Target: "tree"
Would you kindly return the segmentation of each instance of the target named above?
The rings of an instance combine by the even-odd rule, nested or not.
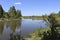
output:
[[[4,10],[3,9],[1,5],[0,6],[0,18],[3,17]]]
[[[16,15],[16,10],[14,6],[10,7],[10,10],[8,12],[9,16],[12,18],[14,18]]]
[[[17,18],[22,16],[21,13],[21,11],[19,10],[16,11],[17,15],[16,16]]]
[[[9,18],[10,17],[8,13],[9,12],[4,12],[4,18]]]
[[[59,33],[60,31],[59,32],[57,28],[60,27],[60,24],[57,22],[54,15],[51,14],[50,16],[48,16],[48,20],[50,22],[50,31],[48,31],[43,33],[43,40],[60,40],[60,33]],[[60,29],[59,30],[60,30]]]

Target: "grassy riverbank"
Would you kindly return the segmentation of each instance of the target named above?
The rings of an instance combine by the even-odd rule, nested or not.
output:
[[[22,19],[20,18],[22,17],[18,18],[8,18],[10,19],[6,18],[0,18],[0,21],[4,22],[5,21],[10,21],[14,20],[14,21]]]
[[[46,27],[46,28],[39,28],[40,29],[34,30],[33,32],[30,33],[30,38],[26,38],[26,40],[42,40],[42,39],[44,36],[45,35],[45,39],[46,39],[46,34],[48,36],[47,38],[49,38],[51,36],[52,37],[52,35],[49,36],[49,32],[50,34],[53,34],[51,33],[52,29],[50,27]],[[53,30],[54,36],[53,36],[54,37],[55,35],[57,35],[56,38],[55,38],[56,40],[60,40],[59,37],[60,37],[59,33],[60,34],[60,27],[57,27],[57,29],[54,29],[54,30],[57,30],[57,33],[55,34]],[[55,16],[55,18],[57,22],[60,23],[60,17],[59,16]],[[52,18],[52,21],[55,21],[55,20],[53,20],[54,18]],[[59,25],[56,24],[57,26]],[[56,23],[56,22],[54,24]],[[51,19],[50,19],[51,20]],[[53,27],[53,26],[52,26]],[[44,33],[45,33],[45,34]],[[59,35],[59,36],[58,35]],[[53,38],[52,38],[53,39]],[[44,40],[44,39],[43,40]],[[49,40],[50,40],[50,39]]]
[[[48,27],[44,28],[40,28],[36,30],[34,30],[34,31],[30,33],[30,37],[24,39],[29,40],[41,40],[42,36],[43,38],[43,33],[48,31],[49,30],[51,29]]]
[[[43,17],[44,16],[23,16],[21,17],[25,19],[28,19],[37,20],[35,19],[39,20],[43,20]],[[44,17],[46,19],[48,17]]]

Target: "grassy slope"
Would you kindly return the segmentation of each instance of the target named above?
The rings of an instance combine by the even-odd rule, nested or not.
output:
[[[36,30],[34,30],[34,31],[30,33],[30,38],[24,38],[27,40],[41,40],[41,39],[43,35],[42,36],[43,32],[46,32],[51,29],[48,27],[46,28],[40,28]]]

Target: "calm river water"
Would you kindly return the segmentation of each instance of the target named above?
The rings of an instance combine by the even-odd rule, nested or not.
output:
[[[8,40],[8,39],[10,35],[10,33],[13,33],[11,32],[16,33],[21,33],[22,36],[28,36],[30,32],[31,32],[39,28],[44,27],[42,28],[47,27],[46,22],[42,20],[38,20],[26,19],[19,19],[21,20],[14,21],[4,22],[0,22],[0,40]]]

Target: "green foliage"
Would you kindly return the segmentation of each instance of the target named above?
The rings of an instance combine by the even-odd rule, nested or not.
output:
[[[17,18],[22,16],[21,13],[21,12],[22,11],[18,10],[15,12],[17,13],[16,16]]]
[[[60,10],[58,13],[59,17],[60,15]]]
[[[56,40],[60,40],[60,22],[59,23],[60,19],[59,21],[57,20],[56,20],[58,16],[57,14],[53,13],[51,13],[48,17],[48,19],[46,19],[50,22],[50,26],[47,31],[47,27],[46,29],[38,29],[38,30],[33,32],[31,35],[34,40]],[[43,17],[44,17],[44,16],[43,15]],[[41,39],[39,39],[39,38],[40,38]]]
[[[34,39],[32,40],[42,40],[43,34],[43,33],[48,31],[49,30],[51,29],[48,27],[44,28],[40,28],[36,30],[31,33],[30,32],[30,36]]]
[[[5,12],[4,14],[4,18],[9,18],[10,17],[8,13],[9,12]]]
[[[4,11],[1,5],[0,6],[0,18],[18,18],[22,16],[21,13],[20,9],[19,11],[18,9],[17,12],[14,6],[10,7],[9,11],[7,12]]]
[[[1,5],[0,6],[0,18],[3,17],[4,10],[3,9]]]
[[[57,31],[57,28],[58,28],[58,30],[60,30],[59,28],[60,28],[60,24],[56,21],[55,16],[51,14],[50,16],[48,16],[48,20],[50,22],[50,28],[52,30],[43,33],[43,37],[42,40],[60,40],[60,33],[59,33],[60,31]],[[59,28],[58,27],[59,27]]]
[[[11,9],[8,11],[9,16],[8,14],[8,16],[11,18],[18,18],[22,16],[21,13],[21,11],[19,10],[16,11],[15,7],[13,6],[9,8]]]
[[[10,17],[10,18],[14,18],[16,15],[16,10],[14,6],[10,7],[10,10],[8,12],[8,13]]]

